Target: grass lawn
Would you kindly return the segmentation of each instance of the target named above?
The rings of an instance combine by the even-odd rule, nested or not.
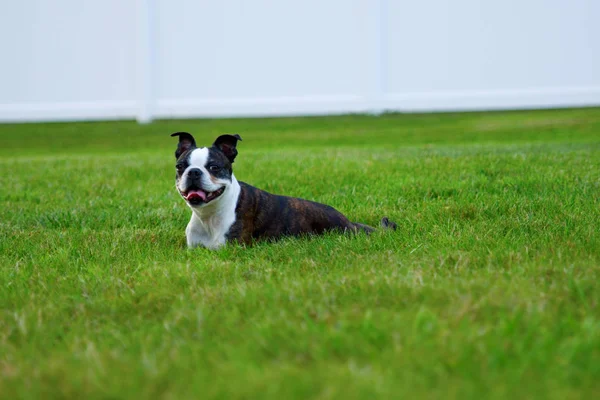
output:
[[[522,112],[324,117],[314,118],[160,121],[143,127],[131,122],[0,125],[0,398],[168,398],[273,398],[368,399],[377,398],[592,398],[600,396],[600,109]],[[328,203],[356,221],[374,224],[385,214],[398,223],[399,231],[356,236],[332,235],[259,244],[249,248],[231,245],[219,251],[186,250],[184,229],[191,214],[174,189],[174,151],[177,140],[168,134],[185,129],[194,134],[199,144],[210,144],[219,133],[238,133],[243,137],[235,165],[236,178],[269,191]]]

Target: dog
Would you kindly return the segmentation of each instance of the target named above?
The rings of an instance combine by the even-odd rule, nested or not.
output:
[[[287,236],[321,234],[328,231],[351,232],[371,232],[375,229],[365,224],[351,222],[348,218],[330,206],[302,199],[271,194],[236,179],[233,173],[232,166],[238,153],[236,144],[243,139],[238,134],[218,136],[211,147],[197,147],[193,136],[186,132],[175,132],[171,136],[180,138],[175,152],[176,164],[176,188],[192,211],[191,219],[186,229],[187,244],[191,249],[200,245],[210,249],[217,249],[229,242],[236,242],[247,245],[259,240],[274,240]],[[395,230],[397,225],[385,217],[381,221],[381,227]]]

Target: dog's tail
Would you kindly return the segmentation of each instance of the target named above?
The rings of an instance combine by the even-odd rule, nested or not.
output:
[[[388,217],[383,217],[380,223],[380,226],[385,229],[389,229],[395,231],[397,228],[397,224],[389,219]]]
[[[389,219],[388,217],[383,217],[381,221],[380,222],[380,227],[384,229],[387,229],[395,231],[397,228],[397,224]],[[368,234],[376,230],[376,229],[368,225],[367,225],[360,223],[353,223],[354,227],[356,228],[357,232],[361,232],[361,231]]]

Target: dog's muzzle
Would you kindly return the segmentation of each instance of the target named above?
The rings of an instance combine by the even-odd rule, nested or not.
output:
[[[206,204],[209,203],[217,198],[222,195],[225,189],[225,185],[219,189],[215,191],[210,192],[196,187],[192,187],[185,191],[180,191],[180,193],[185,200],[191,204],[194,205]]]

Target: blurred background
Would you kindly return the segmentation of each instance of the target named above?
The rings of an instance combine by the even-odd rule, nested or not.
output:
[[[600,0],[514,0],[492,1],[470,0],[220,0],[216,1],[196,0],[4,0],[0,6],[0,45],[3,51],[0,66],[0,122],[129,119],[147,122],[157,118],[339,114],[356,112],[481,110],[583,106],[600,105]]]

